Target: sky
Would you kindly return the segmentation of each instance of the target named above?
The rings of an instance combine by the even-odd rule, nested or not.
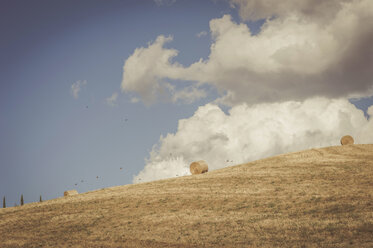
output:
[[[61,197],[64,191],[74,189],[85,192],[108,187],[189,175],[189,163],[203,158],[213,170],[278,154],[325,146],[338,145],[341,136],[351,134],[357,143],[373,143],[373,46],[373,2],[369,0],[286,1],[232,0],[106,0],[70,0],[60,1],[38,0],[0,0],[0,197],[5,196],[8,207],[18,203],[22,193],[26,203],[38,201],[40,194],[45,200]]]

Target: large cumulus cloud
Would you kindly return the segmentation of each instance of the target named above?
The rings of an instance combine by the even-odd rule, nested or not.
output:
[[[290,101],[279,103],[268,103],[249,106],[245,104],[234,106],[226,115],[216,104],[208,104],[199,108],[191,118],[180,120],[176,133],[170,133],[160,139],[159,143],[153,149],[144,169],[134,178],[134,182],[142,182],[189,174],[189,164],[193,161],[202,159],[206,160],[211,170],[246,162],[278,154],[318,147],[338,145],[341,137],[347,134],[352,135],[357,143],[373,143],[373,105],[368,111],[371,119],[366,119],[363,112],[345,99],[333,100],[322,98],[315,98],[304,101]]]
[[[313,13],[310,9],[310,1],[303,0],[291,7],[282,9],[282,5],[276,4],[272,10],[264,6],[263,11],[258,18],[269,17],[278,14],[277,18],[268,18],[257,35],[252,35],[246,23],[237,23],[228,15],[210,21],[210,30],[213,40],[208,59],[198,61],[188,67],[173,61],[177,55],[177,50],[165,48],[164,44],[171,41],[170,37],[160,36],[147,47],[139,48],[125,61],[122,85],[122,90],[138,93],[144,102],[154,102],[154,95],[168,95],[168,80],[188,80],[196,89],[202,84],[209,84],[216,88],[221,94],[220,102],[230,105],[245,103],[271,102],[293,100],[302,100],[313,96],[340,97],[359,97],[372,94],[373,76],[373,25],[373,1],[368,0],[346,1],[332,1],[320,2],[320,6],[328,5],[328,12],[317,11]],[[260,1],[232,1],[239,6],[245,16],[246,8],[253,9]],[[285,1],[285,6],[290,5],[295,1]],[[320,21],[322,16],[325,16],[325,21]],[[247,14],[248,19],[252,14]],[[202,97],[206,94],[198,94]]]

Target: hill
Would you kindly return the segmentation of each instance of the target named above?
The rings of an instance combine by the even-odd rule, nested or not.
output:
[[[202,174],[133,185],[119,186],[67,197],[63,197],[40,203],[33,203],[18,207],[0,209],[0,247],[205,247],[373,247],[373,145],[348,145],[315,149],[283,155],[226,168]]]

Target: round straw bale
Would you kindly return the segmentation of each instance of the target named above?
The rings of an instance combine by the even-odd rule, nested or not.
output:
[[[354,144],[354,140],[352,136],[348,135],[344,136],[343,136],[340,141],[341,145],[349,145]]]
[[[69,190],[64,192],[64,196],[68,196],[77,195],[78,193],[78,191],[76,190]]]
[[[201,174],[207,172],[208,172],[208,166],[206,162],[202,160],[198,161],[197,161],[190,164],[190,170],[191,174]]]

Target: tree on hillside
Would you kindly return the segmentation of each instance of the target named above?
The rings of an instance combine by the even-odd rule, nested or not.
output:
[[[39,203],[40,202],[42,202],[42,196],[40,195]]]
[[[23,194],[21,194],[21,196],[20,205],[23,206],[24,204]]]
[[[6,204],[5,195],[3,198],[3,208],[6,208]]]

